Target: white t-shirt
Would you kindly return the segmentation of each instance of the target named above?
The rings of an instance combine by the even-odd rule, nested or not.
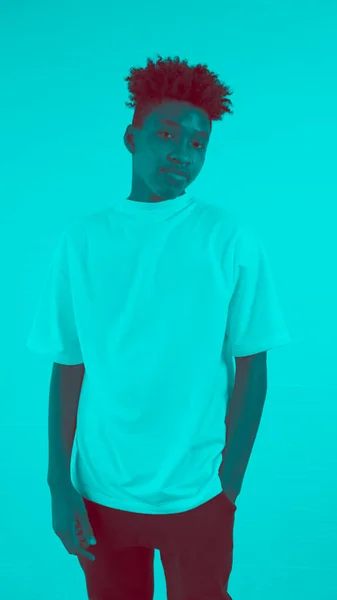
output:
[[[76,432],[71,461],[71,477],[74,486],[83,497],[107,507],[145,514],[172,514],[194,509],[222,492],[219,473],[226,436],[225,421],[226,406],[234,385],[235,358],[262,352],[288,343],[290,339],[282,316],[266,256],[255,234],[238,223],[235,217],[223,209],[203,202],[187,194],[174,199],[152,204],[121,199],[98,213],[76,219],[62,235],[49,267],[34,323],[27,344],[31,350],[50,355],[54,362],[67,365],[85,364],[85,371],[79,403]]]

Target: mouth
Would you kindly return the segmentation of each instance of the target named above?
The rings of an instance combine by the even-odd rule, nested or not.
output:
[[[177,181],[181,182],[185,182],[188,181],[189,177],[188,177],[187,173],[180,172],[176,170],[160,169],[160,171],[164,173],[174,180]]]

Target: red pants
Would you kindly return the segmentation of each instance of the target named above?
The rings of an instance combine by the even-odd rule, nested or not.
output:
[[[167,590],[167,600],[231,600],[227,587],[232,567],[234,517],[236,509],[223,492],[209,501],[194,509],[181,513],[165,515],[149,515],[122,511],[101,506],[84,499],[91,525],[97,542],[96,546],[89,546],[88,551],[93,553],[96,558],[94,562],[84,557],[77,557],[85,574],[89,600],[153,600],[154,590],[154,549],[159,549],[165,575]]]

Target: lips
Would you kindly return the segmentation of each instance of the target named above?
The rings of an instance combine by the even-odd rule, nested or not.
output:
[[[175,169],[166,169],[162,168],[161,171],[166,173],[178,176],[180,178],[184,178],[187,180],[190,178],[186,172]]]

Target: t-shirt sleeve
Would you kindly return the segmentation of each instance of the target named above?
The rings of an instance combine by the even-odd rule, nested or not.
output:
[[[32,325],[26,345],[29,350],[41,354],[50,355],[54,362],[66,365],[75,365],[84,363],[76,327],[71,284],[68,267],[67,240],[66,233],[63,233],[56,247],[48,267]]]
[[[289,343],[291,340],[283,318],[269,264],[264,248],[253,232],[243,230],[238,238],[236,253],[237,278],[235,287],[229,305],[226,334],[227,341],[232,356],[237,357],[248,356],[269,350]]]

